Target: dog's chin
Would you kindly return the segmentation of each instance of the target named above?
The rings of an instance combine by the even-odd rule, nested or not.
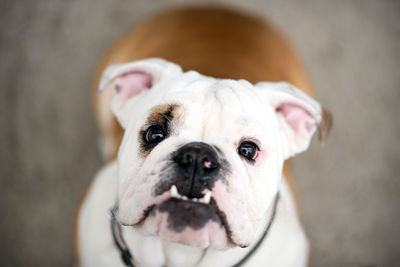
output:
[[[230,231],[225,219],[224,214],[219,211],[213,199],[209,204],[197,203],[173,198],[169,198],[163,202],[150,208],[147,216],[139,223],[133,226],[138,230],[145,234],[154,235],[168,241],[201,248],[212,248],[222,250],[235,246],[230,237]]]

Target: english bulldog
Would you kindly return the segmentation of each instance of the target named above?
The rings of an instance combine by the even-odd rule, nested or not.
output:
[[[98,100],[100,121],[106,129],[112,129],[109,109],[124,131],[121,144],[103,133],[103,151],[110,159],[114,147],[118,147],[118,158],[110,160],[94,179],[82,204],[78,219],[78,245],[81,266],[264,266],[307,266],[309,249],[308,241],[299,221],[293,188],[283,171],[284,161],[306,150],[316,129],[324,140],[329,127],[327,114],[318,102],[288,82],[253,82],[233,76],[213,77],[198,72],[201,68],[187,69],[187,65],[156,57],[128,61],[132,56],[121,57],[127,54],[120,46],[110,53],[120,57],[103,71],[98,86],[101,95]],[[202,12],[210,18],[216,12],[240,16],[226,11],[201,9],[198,13]],[[160,16],[166,24],[178,15],[172,12]],[[122,43],[129,43],[132,49],[140,42],[122,38]],[[210,69],[214,68],[212,60],[203,53],[205,63],[209,59]],[[141,38],[141,45],[153,45],[145,42]],[[134,33],[132,39],[141,34]],[[194,26],[192,34],[197,34]],[[188,52],[181,48],[183,54]]]

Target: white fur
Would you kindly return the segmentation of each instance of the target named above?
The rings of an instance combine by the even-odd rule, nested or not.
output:
[[[108,211],[114,206],[117,196],[118,178],[118,167],[116,162],[112,162],[103,168],[94,179],[83,205],[78,220],[79,248],[82,266],[93,267],[124,266],[120,258],[119,252],[112,241],[110,221]],[[307,239],[296,216],[295,204],[283,179],[280,186],[280,198],[275,219],[267,237],[257,251],[244,266],[249,267],[257,267],[266,265],[279,267],[290,266],[296,267],[307,266],[309,248]],[[234,264],[247,254],[251,248],[234,248],[224,251],[191,247],[165,241],[157,237],[143,235],[131,227],[123,227],[123,235],[139,266],[177,266],[198,266],[202,267],[217,266],[229,266]],[[264,221],[263,228],[258,231],[258,237],[262,232],[268,221]]]
[[[282,179],[282,167],[285,159],[306,149],[315,128],[305,134],[298,134],[275,109],[281,103],[294,104],[313,116],[317,125],[321,119],[321,109],[319,104],[287,83],[262,83],[255,86],[243,80],[214,79],[192,71],[183,73],[178,65],[159,59],[149,59],[108,68],[99,87],[104,88],[120,76],[133,71],[140,71],[152,76],[152,87],[125,101],[123,106],[113,111],[125,129],[125,134],[119,151],[118,160],[101,171],[95,180],[82,209],[79,221],[80,248],[83,266],[120,266],[122,263],[112,242],[109,221],[105,214],[117,199],[119,203],[118,220],[124,224],[134,225],[143,219],[143,210],[152,205],[158,205],[170,197],[168,192],[155,196],[151,193],[154,187],[171,164],[167,157],[181,146],[190,142],[198,141],[219,147],[232,170],[223,180],[218,180],[212,189],[212,196],[219,208],[225,215],[232,233],[229,240],[224,228],[216,227],[210,223],[196,231],[188,229],[178,234],[166,227],[166,213],[158,214],[144,220],[140,227],[124,227],[124,235],[139,266],[229,266],[240,260],[257,241],[263,232],[270,217],[274,197],[279,189],[281,193],[276,219],[267,238],[246,266],[306,266],[308,250],[308,244],[294,210],[294,204],[286,185]],[[146,129],[146,120],[153,107],[167,104],[178,104],[180,116],[173,121],[171,135],[155,147],[148,156],[144,157],[139,153],[140,132]],[[242,139],[259,140],[260,155],[253,165],[236,153]],[[237,245],[248,247],[241,249]]]

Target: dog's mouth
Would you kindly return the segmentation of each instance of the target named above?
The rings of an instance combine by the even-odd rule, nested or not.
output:
[[[202,193],[199,197],[190,197],[180,194],[176,185],[172,185],[169,190],[163,193],[164,197],[158,204],[154,204],[146,208],[141,219],[132,226],[140,229],[144,229],[147,233],[158,235],[168,240],[188,245],[192,245],[201,247],[205,247],[211,244],[222,247],[226,247],[237,246],[232,240],[232,233],[224,212],[220,210],[210,190],[204,189]]]
[[[190,198],[184,195],[179,194],[176,185],[172,185],[170,189],[171,198],[173,198],[185,201],[189,201],[195,203],[203,204],[207,205],[209,204],[211,199],[212,193],[210,190],[206,189],[204,190],[203,195],[201,198],[195,198],[197,197]]]

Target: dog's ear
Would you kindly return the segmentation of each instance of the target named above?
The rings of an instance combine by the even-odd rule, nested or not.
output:
[[[262,82],[256,84],[256,88],[259,88],[262,95],[267,97],[267,101],[269,101],[275,110],[277,116],[282,129],[284,131],[286,142],[286,159],[298,153],[305,151],[308,147],[312,136],[318,127],[319,133],[319,138],[321,143],[325,143],[328,134],[332,124],[332,117],[329,111],[325,109],[316,101],[289,83],[283,82]]]
[[[164,80],[174,75],[182,73],[181,68],[177,65],[159,58],[148,58],[150,59],[141,60],[122,64],[112,65],[107,68],[103,73],[98,89],[99,93],[109,87],[113,87],[113,97],[111,103],[111,109],[123,128],[126,128],[129,121],[130,113],[130,108],[138,97],[159,84]]]

